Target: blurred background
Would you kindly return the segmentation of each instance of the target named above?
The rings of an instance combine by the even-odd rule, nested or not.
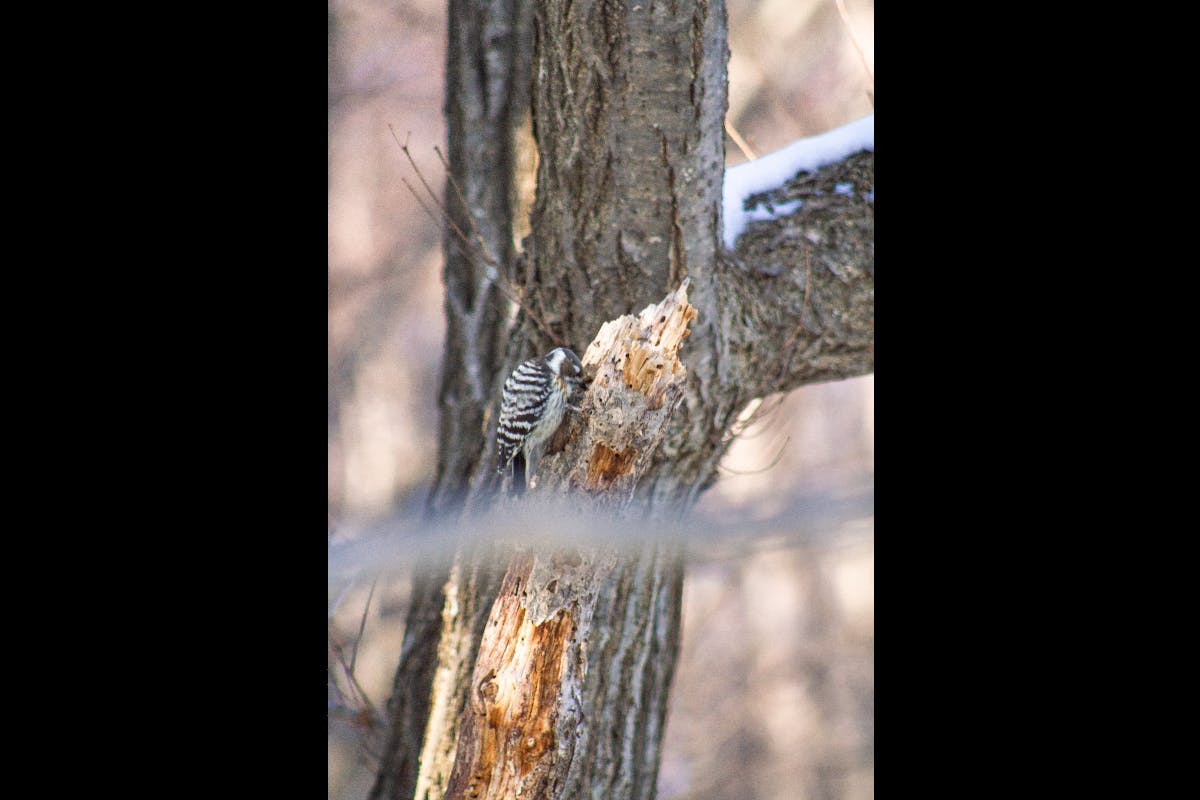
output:
[[[379,521],[419,509],[436,464],[437,392],[444,332],[441,231],[402,184],[414,176],[388,126],[405,142],[430,185],[440,190],[444,173],[433,147],[446,148],[442,115],[447,6],[430,0],[332,0],[329,6],[328,475],[331,544]],[[833,515],[816,531],[811,520],[730,544],[705,543],[692,553],[686,580],[682,650],[671,701],[660,778],[660,798],[721,799],[873,798],[873,516]],[[731,56],[726,164],[731,166],[873,112],[873,0],[728,0]],[[699,503],[698,511],[750,520],[776,516],[796,497],[833,495],[873,485],[873,375],[807,387],[766,400],[723,461],[721,480]],[[375,585],[341,587],[330,596],[331,661],[355,659],[356,686],[330,684],[329,797],[350,800],[366,797],[377,764],[376,743],[358,689],[378,713],[385,705],[403,634],[409,576],[396,573]]]

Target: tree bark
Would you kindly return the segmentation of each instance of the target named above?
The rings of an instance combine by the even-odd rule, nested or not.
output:
[[[712,484],[734,420],[750,400],[810,382],[848,377],[873,371],[873,200],[873,157],[866,153],[796,179],[770,202],[804,196],[804,207],[780,221],[753,224],[732,254],[720,248],[727,49],[724,0],[631,4],[585,2],[491,3],[451,3],[447,95],[452,172],[499,267],[495,274],[448,232],[446,271],[448,330],[442,389],[439,465],[429,511],[440,516],[507,506],[497,494],[494,410],[504,378],[519,361],[564,343],[583,354],[591,385],[581,413],[571,413],[545,457],[526,505],[571,497],[576,513],[621,512],[626,523],[653,529],[654,520],[681,514]],[[449,570],[433,571],[415,591],[392,700],[390,736],[372,798],[533,797],[653,798],[663,724],[677,649],[683,568],[681,555],[650,537],[635,553],[601,545],[565,553],[526,549],[461,550]],[[522,253],[514,245],[519,231],[522,102],[530,105],[538,152],[533,224]],[[647,350],[638,330],[667,323],[619,321],[670,294],[690,336]],[[506,282],[523,306],[512,320],[492,278]],[[522,31],[532,31],[532,72],[521,64]],[[607,321],[626,330],[585,349]],[[529,75],[533,93],[522,95],[521,75]]]

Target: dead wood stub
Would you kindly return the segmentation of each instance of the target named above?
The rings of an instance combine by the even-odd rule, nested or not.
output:
[[[697,316],[697,309],[688,303],[686,290],[690,281],[686,280],[659,304],[648,306],[638,316],[626,315],[604,324],[582,358],[585,371],[601,387],[621,385],[644,396],[650,411],[661,407],[669,386],[681,383],[686,375],[686,369],[678,358],[679,345],[690,333],[689,323]]]
[[[581,359],[588,388],[583,405],[583,414],[564,427],[570,436],[560,474],[567,478],[562,488],[578,488],[616,509],[628,500],[665,434],[666,424],[683,393],[688,371],[678,356],[681,343],[690,333],[689,325],[699,312],[686,299],[690,279],[686,279],[660,302],[646,307],[637,315],[628,314],[603,324]]]

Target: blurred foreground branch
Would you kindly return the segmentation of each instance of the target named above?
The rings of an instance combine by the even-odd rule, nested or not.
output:
[[[393,517],[342,530],[329,551],[330,598],[334,598],[346,583],[392,573],[403,573],[449,562],[458,548],[503,543],[522,548],[543,548],[549,551],[588,546],[634,549],[649,538],[683,548],[688,563],[720,560],[774,546],[818,546],[836,539],[850,526],[874,518],[874,489],[870,482],[833,492],[803,491],[773,513],[755,518],[737,509],[634,529],[624,520],[597,515],[579,516],[574,507],[550,497],[516,509],[438,520]]]

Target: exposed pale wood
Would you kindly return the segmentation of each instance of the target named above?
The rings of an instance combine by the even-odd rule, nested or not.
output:
[[[680,359],[680,348],[698,311],[687,300],[687,279],[659,303],[646,306],[638,315],[624,315],[603,324],[581,359],[589,385],[580,412],[569,420],[566,446],[543,462],[538,485],[558,491],[584,490],[604,508],[615,509],[627,504],[665,434],[669,419],[681,400],[686,387],[687,370]]]
[[[524,604],[533,555],[523,554],[512,561],[494,603],[482,639],[469,686],[469,700],[460,728],[456,759],[446,794],[447,798],[505,798],[546,796],[546,781],[553,767],[556,745],[555,722],[567,647],[574,631],[574,617],[563,607],[553,616],[536,624],[528,615]]]

